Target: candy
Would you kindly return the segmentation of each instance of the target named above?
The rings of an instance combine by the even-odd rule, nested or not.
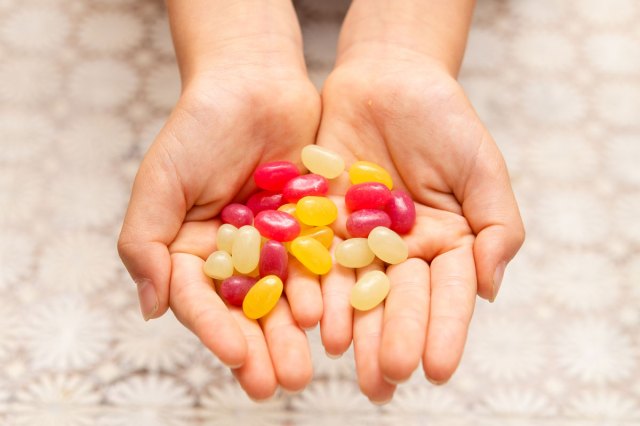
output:
[[[328,182],[326,178],[317,174],[305,174],[291,179],[284,187],[282,191],[284,197],[287,201],[295,203],[304,196],[320,196],[325,195],[328,191]]]
[[[308,225],[319,226],[329,225],[335,221],[338,213],[336,205],[329,199],[324,197],[310,196],[306,196],[299,200],[296,206],[296,215],[301,222]]]
[[[364,209],[383,209],[392,198],[392,192],[384,185],[377,182],[366,182],[351,186],[345,194],[345,204],[351,212]]]
[[[224,224],[230,224],[238,228],[245,225],[250,225],[253,223],[254,215],[251,209],[243,204],[233,203],[228,205],[223,209],[221,213],[221,218]]]
[[[362,268],[372,263],[375,257],[368,245],[368,240],[365,238],[351,238],[353,239],[344,240],[336,246],[335,253],[336,262],[343,266],[351,268]]]
[[[283,284],[280,278],[274,275],[269,275],[264,277],[255,283],[248,292],[245,297],[242,305],[243,311],[248,318],[253,319],[258,319],[268,314],[276,305],[283,291]]]
[[[315,145],[307,145],[302,149],[301,156],[304,166],[311,172],[325,177],[328,179],[332,179],[337,177],[344,171],[345,167],[344,160],[337,154],[325,148]]]
[[[390,281],[386,274],[380,271],[370,271],[360,277],[352,289],[350,301],[352,306],[356,309],[362,311],[367,311],[377,306],[385,299],[389,292],[390,288]]]
[[[317,227],[314,227],[303,230],[300,235],[305,236],[311,237],[319,241],[322,245],[328,249],[331,247],[334,237],[334,233],[332,229],[326,226],[321,226]]]
[[[251,273],[258,266],[260,253],[261,237],[257,229],[252,226],[247,225],[239,228],[232,243],[232,255],[233,265],[238,272],[245,274]]]
[[[298,168],[293,163],[286,161],[277,161],[262,164],[258,166],[254,172],[253,177],[256,184],[259,188],[271,191],[281,191],[290,180],[300,175]]]
[[[203,267],[204,273],[208,276],[212,278],[221,280],[230,277],[233,273],[233,262],[231,256],[225,251],[218,250],[210,254]]]
[[[231,254],[233,241],[237,231],[237,229],[234,225],[228,224],[222,224],[218,229],[216,239],[216,245],[218,250],[222,250],[230,254]]]
[[[253,285],[257,282],[256,278],[245,276],[232,276],[222,281],[219,291],[224,300],[231,305],[241,307],[247,293]]]
[[[365,161],[358,161],[351,166],[349,170],[349,175],[351,183],[356,184],[368,182],[378,182],[384,184],[388,189],[392,189],[393,185],[392,179],[388,171],[377,164]]]
[[[299,235],[301,229],[297,220],[291,215],[282,211],[272,210],[264,210],[256,215],[254,223],[255,228],[259,231],[261,235],[269,239],[280,241],[290,241]]]
[[[416,211],[414,202],[408,194],[401,190],[396,190],[392,191],[392,197],[386,205],[385,209],[391,220],[391,225],[388,227],[399,234],[405,234],[410,232],[416,221]]]
[[[329,272],[332,265],[332,261],[330,253],[324,245],[314,238],[306,236],[294,239],[290,247],[292,254],[309,270],[314,274],[323,275]]]
[[[385,227],[389,227],[391,223],[389,216],[384,211],[375,209],[362,209],[364,210],[359,210],[351,214],[347,219],[346,226],[348,233],[353,237],[359,237],[366,238],[373,229],[379,226]]]
[[[261,191],[254,194],[248,199],[247,203],[247,207],[249,207],[253,213],[255,215],[264,210],[277,210],[285,202],[281,193],[276,193],[268,191]]]
[[[261,250],[259,264],[259,270],[260,276],[275,275],[279,277],[282,281],[286,280],[288,273],[288,255],[286,250],[282,243],[272,240],[268,240],[263,246]]]
[[[390,229],[381,226],[373,229],[368,236],[368,243],[370,248],[377,257],[388,264],[397,264],[405,261],[408,257],[408,247],[405,241],[396,233]]]

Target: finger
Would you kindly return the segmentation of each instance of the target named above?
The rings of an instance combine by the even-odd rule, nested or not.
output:
[[[181,253],[172,254],[173,267],[171,278],[170,293],[171,307],[178,319],[195,334],[199,337],[203,344],[213,352],[226,366],[237,367],[244,363],[247,356],[247,344],[243,334],[237,323],[230,314],[228,309],[212,287],[212,281],[203,272],[204,260],[193,255]]]
[[[171,260],[167,247],[177,234],[185,215],[187,208],[182,187],[168,150],[161,149],[159,145],[154,145],[143,161],[135,179],[129,204],[118,242],[118,250],[121,258],[132,278],[137,285],[141,311],[145,319],[155,318],[163,314],[169,306],[169,283],[171,272]]]
[[[218,220],[211,220],[207,221],[203,221],[185,222],[181,227],[174,241],[169,245],[169,253],[185,253],[194,255],[206,260],[209,255],[216,250],[216,234],[221,222]]]
[[[260,320],[278,381],[283,388],[289,391],[296,392],[302,390],[311,381],[313,373],[311,357],[306,335],[296,324],[286,300],[282,297],[275,308],[265,317]]]
[[[443,383],[449,379],[459,364],[465,344],[469,323],[473,313],[476,294],[476,276],[473,257],[472,246],[468,244],[447,252],[435,258],[430,265],[431,275],[431,301],[429,319],[425,350],[423,357],[423,366],[426,376],[435,383]]]
[[[380,365],[384,376],[390,383],[399,383],[407,380],[420,364],[421,357],[424,352],[427,325],[429,298],[429,267],[426,262],[420,259],[414,258],[388,268],[387,273],[391,282],[390,292],[385,302],[384,317],[380,355]]]
[[[353,269],[344,267],[339,264],[335,263],[329,273],[321,278],[321,285],[324,311],[321,322],[321,339],[326,352],[331,356],[335,357],[341,355],[348,349],[352,339],[353,321],[353,309],[350,303],[350,296],[352,289],[355,284],[355,274]],[[340,241],[335,237],[332,247],[334,249]]]
[[[353,337],[356,368],[360,389],[372,402],[381,404],[390,401],[397,386],[386,381],[383,376],[379,358],[383,320],[384,304],[380,305],[368,311],[354,311],[354,322]],[[383,270],[380,262],[358,271],[358,278],[370,270]]]
[[[476,236],[474,247],[474,256],[477,270],[478,294],[492,302],[497,295],[507,263],[512,259],[523,244],[525,233],[524,228],[505,163],[495,144],[487,134],[487,142],[481,145],[473,171],[466,185],[463,200],[463,212]]]
[[[286,283],[285,292],[290,305],[293,316],[298,325],[304,329],[309,329],[315,327],[321,319],[323,310],[323,301],[318,276],[309,271],[298,261],[294,258],[289,258],[289,276]]]
[[[266,342],[265,337],[259,324],[255,321],[248,319],[243,313],[241,309],[231,308],[231,314],[239,326],[243,333],[248,346],[247,356],[244,364],[240,367],[232,370],[234,375],[242,387],[249,396],[255,400],[262,400],[272,397],[277,389],[277,381],[272,362]]]

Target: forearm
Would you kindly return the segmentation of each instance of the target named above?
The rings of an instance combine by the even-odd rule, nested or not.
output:
[[[200,73],[207,72],[213,68],[233,70],[245,66],[258,65],[262,67],[292,67],[304,70],[301,33],[296,15],[290,0],[167,0],[171,28],[175,49],[183,80],[187,80]]]
[[[423,54],[440,63],[453,75],[457,75],[464,52],[475,0],[354,0],[343,25],[338,48],[338,63],[352,56],[367,56],[383,58],[388,55]]]

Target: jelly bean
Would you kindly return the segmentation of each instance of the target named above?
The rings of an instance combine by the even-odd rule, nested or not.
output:
[[[391,221],[387,213],[381,210],[373,209],[362,209],[364,210],[359,210],[351,214],[347,219],[346,226],[348,233],[354,238],[359,237],[366,238],[373,229],[379,226],[386,227],[390,227]]]
[[[288,270],[288,256],[287,251],[282,243],[273,240],[269,240],[264,245],[261,250],[259,264],[259,272],[261,276],[274,275],[278,276],[282,281],[286,281]]]
[[[231,256],[225,251],[218,250],[212,253],[207,259],[203,268],[205,274],[212,278],[221,280],[230,277],[233,273],[233,262]]]
[[[243,310],[246,316],[251,319],[258,319],[268,314],[276,305],[283,291],[283,283],[276,275],[269,275],[257,281],[251,288],[246,295],[242,304]]]
[[[377,227],[369,233],[368,241],[369,247],[379,259],[389,264],[397,264],[405,261],[408,257],[408,247],[405,241],[396,233],[390,229],[385,227]]]
[[[216,245],[218,250],[222,250],[230,254],[231,254],[233,241],[237,231],[237,229],[234,225],[228,224],[222,224],[218,229],[216,239]]]
[[[335,204],[329,198],[313,196],[307,196],[300,199],[296,205],[296,213],[299,220],[304,224],[316,226],[323,226],[331,224],[336,220],[338,212]]]
[[[385,299],[389,292],[390,288],[390,281],[386,274],[380,271],[370,271],[360,277],[352,289],[350,301],[352,306],[356,309],[362,311],[367,311],[377,306]]]
[[[251,209],[244,205],[236,203],[232,203],[223,208],[221,214],[221,218],[224,224],[230,224],[238,228],[245,225],[250,225],[253,223],[254,215]]]
[[[385,207],[392,197],[391,191],[383,184],[376,182],[366,182],[351,186],[347,191],[345,195],[345,203],[347,208],[351,211],[355,211],[365,209],[381,209]]]
[[[281,193],[276,193],[268,191],[261,191],[254,194],[247,200],[246,206],[250,208],[254,215],[256,215],[260,212],[264,210],[276,210],[284,203],[284,199]]]
[[[290,247],[291,252],[304,266],[314,274],[323,275],[330,271],[332,264],[331,256],[327,248],[317,240],[311,237],[306,236],[302,237],[299,237],[293,240]]]
[[[327,194],[328,190],[328,182],[326,178],[317,174],[306,174],[294,178],[289,181],[282,190],[284,198],[288,201],[294,203],[306,196],[322,196]]]
[[[307,145],[302,150],[301,155],[302,161],[306,168],[313,173],[332,179],[337,177],[345,170],[345,164],[343,159],[337,154],[325,148],[315,145]]]
[[[375,256],[368,245],[368,240],[365,238],[351,238],[343,241],[336,246],[335,253],[335,259],[340,265],[351,268],[361,268],[373,263]]]
[[[278,161],[261,164],[256,168],[253,175],[255,183],[259,188],[271,191],[281,191],[290,180],[300,175],[298,168],[293,163],[286,161]]]
[[[290,241],[299,235],[301,229],[297,220],[291,215],[282,211],[272,210],[264,210],[256,215],[254,225],[261,235],[269,239],[280,241]]]
[[[278,211],[281,211],[289,214],[294,217],[299,224],[302,230],[311,228],[311,226],[305,224],[300,221],[296,214],[296,204],[294,203],[287,203],[278,208]]]
[[[385,209],[391,220],[391,225],[388,227],[399,234],[405,234],[410,232],[416,221],[416,211],[414,202],[408,194],[401,190],[394,190],[392,193],[392,197],[386,205]]]
[[[377,164],[365,161],[358,161],[351,166],[349,170],[349,175],[351,183],[356,184],[368,182],[378,182],[384,184],[388,189],[392,189],[393,185],[392,179],[388,171]]]
[[[258,265],[260,253],[261,237],[257,229],[252,226],[246,225],[237,230],[232,246],[232,255],[233,265],[238,272],[245,274],[252,272]]]
[[[332,229],[326,226],[320,226],[318,227],[313,227],[302,231],[300,235],[305,236],[311,237],[317,240],[325,247],[329,249],[333,243],[334,233]]]
[[[223,280],[219,288],[219,291],[224,300],[231,305],[241,307],[246,295],[253,285],[257,282],[256,278],[245,276],[232,276]]]

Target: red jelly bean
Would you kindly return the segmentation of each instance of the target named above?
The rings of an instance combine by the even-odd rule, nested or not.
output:
[[[416,212],[415,205],[411,197],[405,192],[401,190],[394,190],[392,193],[392,197],[386,205],[385,210],[391,220],[390,230],[391,229],[399,234],[405,234],[410,232],[416,221]]]
[[[222,211],[221,214],[221,218],[224,223],[230,224],[238,228],[247,225],[252,225],[253,221],[254,215],[251,209],[244,205],[236,203],[227,205]]]
[[[287,182],[300,175],[298,168],[293,163],[285,161],[276,161],[262,164],[257,167],[253,175],[256,185],[260,188],[272,191],[281,191]]]
[[[291,241],[299,235],[301,228],[295,217],[285,212],[274,210],[264,210],[256,215],[254,222],[255,228],[266,238],[278,241]]]
[[[295,203],[302,198],[306,196],[322,196],[327,194],[328,190],[328,181],[325,177],[315,174],[305,174],[292,179],[283,187],[283,196],[288,202]]]
[[[345,195],[345,201],[347,208],[351,211],[355,211],[365,209],[383,209],[392,197],[391,191],[383,184],[376,182],[367,182],[354,185],[349,188]]]
[[[220,288],[220,293],[224,299],[231,305],[235,306],[242,307],[243,302],[246,295],[250,289],[257,281],[257,279],[249,276],[232,276],[222,281]]]
[[[259,265],[259,272],[261,277],[269,275],[277,275],[283,282],[286,281],[288,274],[288,254],[286,249],[282,243],[272,240],[268,240],[261,249]]]
[[[346,227],[350,235],[355,238],[366,238],[373,229],[379,226],[385,227],[389,227],[391,223],[391,219],[389,218],[388,214],[381,210],[373,209],[362,209],[364,210],[359,210],[351,214],[347,220]]]
[[[282,193],[276,193],[268,191],[260,191],[260,192],[253,194],[248,200],[246,204],[253,213],[255,215],[265,210],[277,210],[280,206],[284,204],[284,199]]]

